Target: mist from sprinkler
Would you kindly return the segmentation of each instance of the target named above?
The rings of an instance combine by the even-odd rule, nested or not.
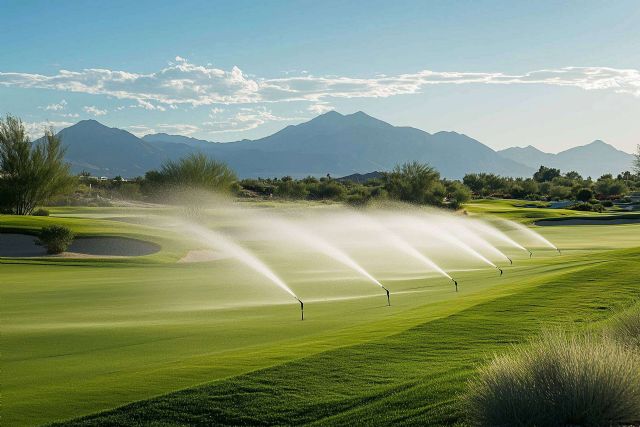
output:
[[[448,227],[452,232],[457,235],[459,239],[463,238],[469,241],[473,244],[505,260],[509,261],[510,265],[514,265],[512,259],[488,241],[477,234],[477,231],[472,228],[469,224],[460,223],[455,227]],[[448,226],[449,221],[445,220],[443,224],[444,226]]]
[[[474,226],[489,236],[496,238],[501,241],[530,254],[531,256],[531,251],[526,248],[511,238],[500,230],[494,227],[488,225],[482,222],[475,220],[474,222]]]
[[[281,279],[262,261],[258,258],[249,250],[243,247],[224,235],[209,229],[203,226],[185,222],[182,224],[182,228],[191,234],[196,238],[212,248],[221,249],[245,265],[266,278],[298,301],[301,306],[301,312],[303,309],[303,304],[301,300],[285,282]],[[304,319],[303,313],[302,318]]]
[[[349,268],[384,290],[387,296],[389,307],[390,303],[389,290],[385,287],[355,260],[340,248],[314,233],[295,224],[290,221],[276,218],[272,218],[268,223],[271,226],[286,234],[290,235],[309,247],[327,256]]]
[[[417,260],[425,266],[434,271],[451,280],[454,280],[448,273],[428,257],[420,252],[412,245],[410,243],[375,219],[364,216],[361,218],[369,225],[378,231],[380,235],[384,237],[388,242],[407,255]]]
[[[494,263],[477,251],[451,233],[447,231],[447,227],[438,227],[427,222],[420,218],[415,218],[412,220],[406,221],[412,230],[416,228],[430,236],[444,242],[452,245],[462,250],[473,257],[494,268],[500,271],[500,276],[502,276],[502,270]]]
[[[525,235],[549,248],[553,249],[561,253],[557,246],[552,243],[541,235],[528,228],[521,224],[512,221],[502,220],[501,221],[509,226],[514,228],[521,232]]]
[[[300,305],[301,317],[304,321],[304,303],[282,279],[263,261],[238,241],[243,241],[242,233],[263,237],[274,248],[285,248],[295,244],[305,244],[315,253],[324,255],[357,273],[368,281],[384,290],[390,307],[390,291],[357,261],[359,246],[369,250],[373,249],[385,259],[394,252],[415,260],[422,266],[450,280],[458,292],[458,281],[433,260],[417,241],[424,234],[443,243],[445,250],[453,250],[457,253],[465,253],[497,269],[502,277],[504,271],[494,262],[497,258],[514,262],[498,248],[496,241],[527,252],[532,256],[532,252],[497,228],[481,221],[432,211],[419,210],[409,207],[405,210],[382,210],[361,212],[345,209],[324,210],[318,214],[305,211],[297,217],[290,217],[288,212],[277,212],[265,215],[264,211],[235,205],[224,206],[216,205],[215,217],[231,219],[233,234],[221,233],[202,226],[190,220],[180,222],[182,228],[208,247],[225,252],[262,276],[295,299]],[[527,235],[537,235],[532,230]],[[541,237],[538,241],[548,241]]]

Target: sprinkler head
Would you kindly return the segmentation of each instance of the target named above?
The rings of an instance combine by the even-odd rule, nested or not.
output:
[[[508,259],[510,263],[510,265],[513,265],[513,263],[512,259],[508,257]]]
[[[390,292],[387,288],[383,287],[384,291],[385,290],[388,302],[388,306],[392,305],[390,303]]]
[[[458,292],[458,282],[456,280],[452,279],[454,283],[455,287],[455,291]]]
[[[532,258],[533,253],[530,251],[529,252],[530,258]]]
[[[500,276],[504,275],[503,274],[503,270],[500,268],[497,269],[500,271]]]
[[[301,314],[301,320],[304,320],[304,305],[302,301],[300,299],[296,298],[300,304]]]
[[[562,254],[560,249],[558,248],[556,248],[558,253],[561,254]]]

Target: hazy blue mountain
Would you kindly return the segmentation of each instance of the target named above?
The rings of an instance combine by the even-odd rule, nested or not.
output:
[[[497,152],[502,156],[528,166],[536,168],[542,165],[548,166],[556,156],[550,153],[546,153],[530,145],[526,147],[511,147]]]
[[[323,176],[328,173],[335,177],[374,171],[391,170],[396,164],[414,160],[428,163],[438,169],[444,177],[460,178],[467,172],[489,172],[513,176],[531,176],[533,168],[504,157],[473,138],[453,132],[440,132],[432,134],[410,127],[396,127],[361,112],[345,115],[333,111],[296,126],[289,126],[265,138],[225,143],[217,143],[176,135],[159,134],[147,135],[141,139],[125,131],[104,126],[94,120],[84,121],[61,131],[63,142],[68,147],[67,158],[73,165],[74,171],[85,169],[95,174],[112,176],[120,174],[129,177],[143,174],[146,170],[158,167],[165,159],[175,159],[194,152],[201,152],[228,163],[241,177],[267,177],[288,175],[299,177],[310,175]]]
[[[358,173],[338,178],[336,179],[339,181],[349,181],[359,183],[365,183],[371,180],[383,177],[383,173],[378,171],[374,171],[368,173],[362,174]]]
[[[167,144],[182,144],[190,147],[194,147],[198,148],[207,147],[213,143],[209,141],[199,139],[181,135],[172,135],[164,133],[157,133],[143,136],[141,139],[152,144],[156,144],[161,143],[164,147]]]
[[[541,165],[558,168],[563,172],[576,171],[585,177],[590,176],[595,178],[608,173],[616,174],[632,169],[633,155],[622,151],[600,140],[596,140],[589,144],[572,148],[556,154],[542,152],[534,147],[530,146],[522,148],[516,147],[506,149],[498,152],[501,156],[537,169]]]
[[[468,172],[491,172],[515,176],[532,175],[533,169],[500,156],[496,152],[473,138],[453,132],[440,132],[433,135],[411,127],[396,127],[360,112],[345,116],[333,111],[296,126],[289,126],[274,134],[257,140],[212,145],[206,151],[210,154],[229,163],[241,176],[277,176],[286,175],[299,176],[314,175],[323,176],[329,173],[333,176],[341,176],[378,170],[389,170],[399,163],[415,160],[428,163],[436,168],[446,177],[459,178]]]
[[[58,133],[67,151],[65,157],[72,164],[72,169],[75,173],[85,170],[95,175],[113,176],[120,175],[127,177],[132,177],[144,174],[147,170],[158,167],[166,157],[164,151],[142,140],[129,132],[116,128],[109,128],[94,120],[83,120],[74,125],[64,129]]]

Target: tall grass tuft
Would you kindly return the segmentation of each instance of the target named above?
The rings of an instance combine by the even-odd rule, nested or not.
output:
[[[609,339],[584,335],[573,336],[563,333],[546,333],[539,341],[528,346],[514,349],[512,354],[498,357],[481,369],[477,378],[471,382],[464,400],[470,423],[474,425],[489,426],[563,426],[567,425],[594,426],[628,425],[640,422],[640,359],[629,347]]]
[[[629,309],[616,314],[605,328],[605,333],[612,339],[621,343],[632,346],[636,351],[640,351],[640,303],[639,303]]]

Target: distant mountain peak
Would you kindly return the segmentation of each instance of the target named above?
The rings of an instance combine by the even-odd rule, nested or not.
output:
[[[502,156],[531,167],[537,167],[541,165],[558,168],[563,172],[574,170],[585,176],[600,176],[606,173],[618,173],[631,169],[632,156],[601,140],[595,140],[587,144],[570,148],[556,154],[546,153],[530,145],[524,148],[514,147],[499,151]]]
[[[99,125],[97,126],[101,126],[108,127],[94,119],[84,119],[86,120],[81,120],[77,122],[74,126],[79,126],[77,125],[85,126],[89,125],[94,126]]]

